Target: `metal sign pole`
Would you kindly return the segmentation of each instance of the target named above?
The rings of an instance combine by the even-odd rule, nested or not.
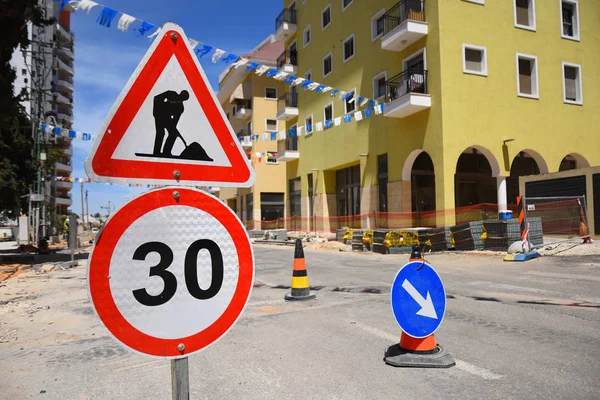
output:
[[[171,361],[171,368],[172,390],[172,400],[189,400],[189,380],[188,357],[183,357],[185,358],[173,359]]]

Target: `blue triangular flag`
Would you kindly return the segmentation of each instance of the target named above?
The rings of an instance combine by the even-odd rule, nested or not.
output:
[[[227,64],[234,61],[239,57],[237,55],[229,53],[226,57],[225,57],[220,60]]]
[[[42,124],[41,127],[42,132],[45,133],[47,129],[47,124]]]
[[[305,88],[313,83],[313,82],[309,80],[307,80],[305,81],[301,84],[302,89],[303,88]]]
[[[330,96],[333,97],[338,93],[341,91],[338,89],[334,89]]]
[[[348,100],[352,98],[355,95],[351,92],[347,93],[344,97],[344,100]]]
[[[72,138],[76,138],[76,131],[72,130],[69,130],[69,137]]]
[[[297,77],[293,75],[289,75],[284,81],[284,83],[289,84],[291,84],[293,81],[297,79]]]
[[[291,136],[295,136],[295,130],[296,129],[292,128],[288,130],[288,134]]]
[[[351,114],[346,114],[345,116],[344,114],[344,119],[345,123],[347,123],[351,122]]]
[[[312,124],[307,124],[306,127],[306,132],[312,132]]]
[[[357,101],[356,99],[356,103],[357,107],[361,104],[364,98],[362,97],[364,96],[358,96]]]
[[[315,91],[318,92],[323,92],[321,91],[327,87],[327,86],[322,84],[316,88]]]
[[[364,110],[364,114],[365,118],[369,118],[371,117],[372,109],[368,108],[369,109]]]
[[[200,58],[209,53],[213,48],[214,47],[204,44],[202,44],[202,47],[198,47],[201,45],[199,43],[194,50],[194,51],[197,57]]]
[[[267,77],[270,77],[276,75],[279,71],[277,69],[273,68],[271,68],[266,74]]]
[[[368,104],[368,109],[373,109],[375,105],[375,101],[374,100],[370,100]]]
[[[246,67],[247,72],[248,71],[252,71],[259,67],[260,65],[260,64],[256,62],[252,62],[251,64]]]
[[[270,140],[275,140],[277,139],[276,134],[277,136],[277,132],[271,132],[270,135]]]
[[[139,37],[143,35],[147,32],[155,28],[156,26],[150,23],[143,21],[142,20],[142,25],[138,28],[134,30],[138,31],[138,35],[137,36]]]
[[[109,8],[108,7],[104,7],[104,8],[99,16],[97,17],[96,22],[101,25],[110,28],[112,20],[114,19],[117,14],[117,11]]]
[[[57,127],[54,127],[52,131],[54,135],[60,135],[61,131],[61,128]]]
[[[331,127],[332,125],[332,121],[330,120],[326,120],[325,123],[325,128],[327,129]]]
[[[89,141],[91,139],[91,135],[87,133],[83,133],[82,135],[82,139],[85,141]]]

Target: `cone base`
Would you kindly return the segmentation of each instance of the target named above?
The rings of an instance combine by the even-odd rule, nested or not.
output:
[[[299,301],[312,300],[316,298],[316,295],[312,294],[311,294],[304,296],[293,296],[290,294],[286,294],[285,296],[285,300],[288,301]]]
[[[436,352],[418,352],[402,349],[398,344],[394,344],[387,349],[384,356],[384,360],[386,364],[398,367],[443,368],[448,368],[456,365],[453,357],[438,344]]]

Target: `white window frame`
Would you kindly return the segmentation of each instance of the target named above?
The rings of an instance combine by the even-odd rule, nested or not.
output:
[[[383,98],[385,98],[385,94],[382,96],[377,97],[378,91],[377,81],[383,77],[387,82],[387,70],[385,70],[376,75],[372,78],[372,89],[373,99],[375,100],[379,100]]]
[[[582,69],[580,64],[569,63],[567,62],[562,62],[562,76],[563,98],[563,102],[567,104],[579,105],[583,105],[583,99],[582,76]],[[565,67],[573,67],[578,69],[578,83],[577,81],[579,93],[580,95],[578,100],[574,101],[566,99],[565,71]]]
[[[462,0],[466,2],[482,5],[485,5],[485,0]]]
[[[274,87],[265,86],[264,93],[264,98],[267,100],[278,100],[278,88]],[[275,91],[275,98],[273,98],[267,97],[267,89],[274,89]]]
[[[579,7],[578,0],[559,0],[560,16],[560,28],[561,38],[576,41],[580,41],[580,26]],[[574,36],[570,36],[564,35],[563,30],[563,21],[562,4],[563,2],[572,4],[575,6],[576,32],[574,29]]]
[[[309,45],[312,41],[312,35],[311,26],[309,23],[304,30],[302,35],[303,47],[304,48]],[[307,43],[305,40],[306,39],[305,35],[308,30],[310,33],[310,39]]]
[[[322,74],[323,78],[324,78],[330,75],[333,71],[333,59],[332,52],[329,52],[323,57],[322,62]],[[324,62],[327,57],[330,57],[331,59],[331,69],[329,73],[325,74],[324,67]]]
[[[382,17],[385,13],[386,12],[385,8],[383,8],[380,10],[375,14],[371,17],[371,36],[372,42],[383,36],[383,33],[379,34],[377,34],[377,20]]]
[[[487,50],[487,48],[483,46],[479,46],[465,43],[463,43],[462,48],[463,69],[463,73],[476,75],[483,76],[488,76]],[[468,70],[466,67],[466,51],[467,49],[480,51],[483,52],[482,60],[482,64],[483,70],[481,71]]]
[[[426,50],[425,46],[414,53],[410,55],[402,60],[402,71],[406,71],[407,67],[407,62],[412,59],[422,54],[423,56],[424,70],[427,70],[427,63]]]
[[[341,1],[342,8],[342,12],[344,11],[354,3],[354,0],[351,0],[349,4],[348,5],[344,7],[344,0]]]
[[[268,132],[277,132],[278,130],[278,123],[277,119],[273,118],[265,118],[265,131]],[[269,126],[268,122],[269,120],[274,121],[275,121],[275,130],[273,130],[269,129],[268,124]]]
[[[348,91],[346,94],[349,93],[353,93],[355,98],[354,105],[354,110],[350,112],[355,113],[358,108],[357,104],[356,103],[357,100],[356,87],[353,89]],[[346,115],[349,113],[347,109],[347,102],[343,97],[342,100],[344,104],[344,115]]]
[[[307,69],[309,70],[306,70],[303,76],[304,79],[312,81],[312,69]],[[311,74],[310,79],[308,78],[307,77],[308,74]]]
[[[526,25],[522,25],[517,22],[517,11],[516,0],[513,0],[514,22],[514,26],[517,28],[523,29],[525,30],[536,31],[536,15],[535,0],[529,0],[532,12],[532,25],[530,26]],[[561,24],[561,30],[562,28],[562,22]]]
[[[326,116],[325,109],[330,106],[331,106],[332,114],[332,122],[335,117],[334,116],[334,104],[335,103],[331,102],[327,104],[323,107],[323,122],[324,124],[326,120]]]
[[[304,118],[305,136],[307,136],[312,135],[315,130],[313,114],[311,113],[310,115],[306,115]],[[307,128],[307,119],[310,118],[311,122],[311,131],[309,132]]]
[[[342,47],[343,63],[345,63],[351,60],[355,56],[356,52],[356,44],[355,35],[354,33],[350,34],[347,38],[343,40]],[[351,38],[353,42],[353,53],[350,57],[346,58],[345,51],[345,45]]]
[[[322,31],[323,31],[329,27],[332,23],[332,16],[331,7],[331,3],[327,3],[329,4],[321,11],[320,16],[320,22],[322,27]],[[328,24],[325,26],[323,26],[323,13],[329,8],[330,19],[329,24]]]
[[[520,53],[516,53],[516,73],[517,91],[517,95],[520,97],[536,99],[539,99],[539,79],[538,64],[538,60],[537,56],[526,54]],[[534,94],[521,93],[520,89],[519,70],[519,60],[520,58],[532,60],[534,61],[535,65],[534,71],[535,77],[532,77],[532,83],[535,83],[535,89],[536,89]]]

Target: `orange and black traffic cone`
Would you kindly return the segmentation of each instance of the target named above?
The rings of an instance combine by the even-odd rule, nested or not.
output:
[[[455,362],[451,355],[439,345],[437,343],[433,334],[423,338],[415,338],[402,332],[400,338],[400,343],[390,346],[385,353],[384,361],[390,365],[400,367],[448,368],[454,366]],[[419,246],[414,246],[410,258],[410,262],[415,261],[423,261]]]
[[[304,254],[301,240],[297,238],[295,245],[295,249],[292,280],[291,293],[285,295],[285,300],[296,301],[308,300],[315,299],[316,296],[310,294],[310,290]]]

